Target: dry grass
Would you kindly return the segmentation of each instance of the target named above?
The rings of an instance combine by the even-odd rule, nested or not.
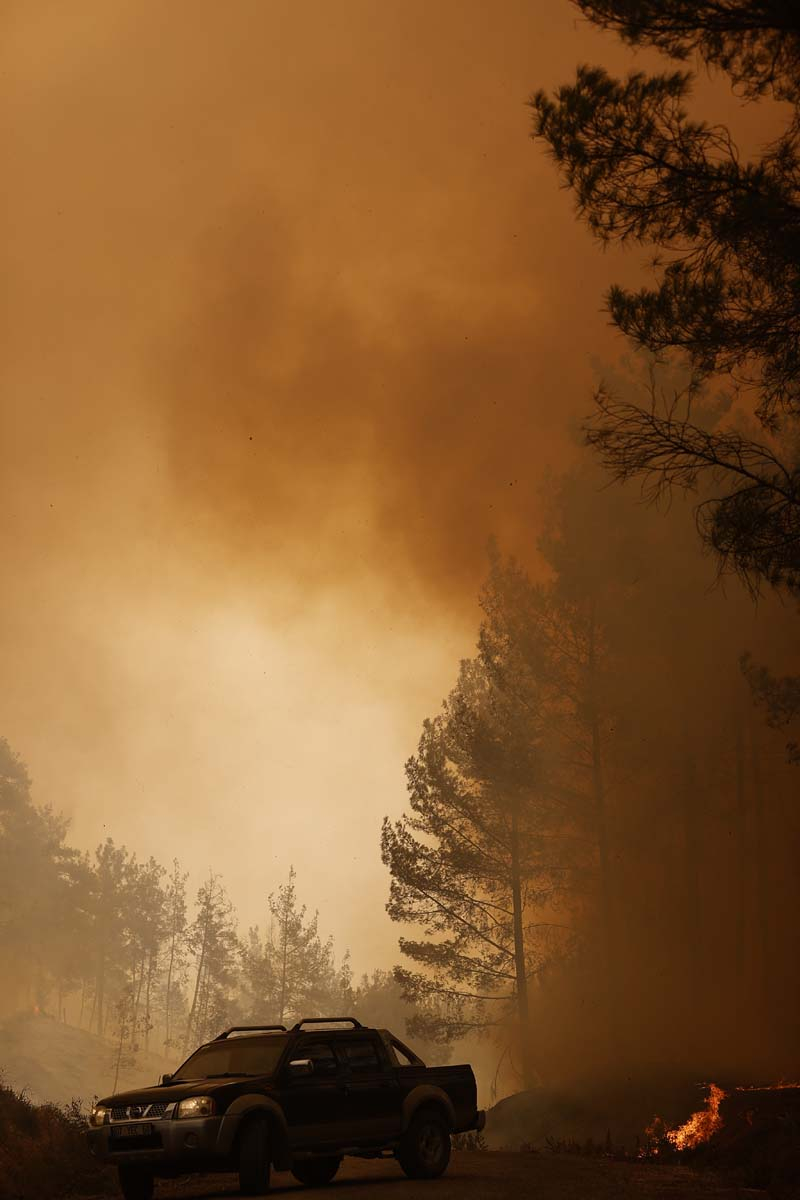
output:
[[[52,1105],[34,1105],[22,1094],[0,1083],[0,1200],[56,1200],[65,1196],[86,1197],[106,1195],[114,1181],[114,1172],[100,1166],[89,1153],[85,1136],[86,1120],[76,1104],[60,1107]]]

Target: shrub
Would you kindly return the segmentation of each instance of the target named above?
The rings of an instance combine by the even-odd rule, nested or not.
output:
[[[469,1131],[461,1133],[455,1134],[451,1138],[453,1147],[458,1150],[486,1151],[488,1147],[480,1131]]]
[[[106,1194],[114,1180],[114,1172],[100,1165],[90,1154],[85,1136],[86,1120],[77,1100],[62,1108],[52,1105],[35,1105],[23,1094],[0,1083],[0,1200],[38,1200],[71,1196],[100,1196]]]

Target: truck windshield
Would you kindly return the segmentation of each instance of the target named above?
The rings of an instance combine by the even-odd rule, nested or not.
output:
[[[274,1073],[287,1040],[285,1036],[272,1035],[267,1037],[250,1036],[227,1039],[204,1046],[191,1055],[173,1075],[173,1081],[204,1079],[229,1075],[269,1075]]]

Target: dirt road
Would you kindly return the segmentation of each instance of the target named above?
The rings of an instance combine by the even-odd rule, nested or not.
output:
[[[529,1197],[539,1200],[708,1200],[754,1200],[767,1194],[726,1185],[712,1177],[697,1175],[683,1168],[558,1155],[479,1152],[455,1152],[446,1176],[434,1181],[408,1181],[393,1161],[364,1162],[346,1159],[335,1181],[325,1189],[304,1190],[288,1174],[274,1174],[271,1195],[291,1197],[307,1194],[338,1200],[524,1200]],[[179,1197],[183,1200],[214,1200],[238,1195],[235,1176],[220,1176],[183,1182],[159,1183],[156,1197]]]

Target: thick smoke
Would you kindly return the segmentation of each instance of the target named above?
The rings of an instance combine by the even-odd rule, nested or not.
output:
[[[458,656],[470,652],[488,535],[541,569],[533,548],[542,513],[542,483],[575,460],[571,428],[587,408],[595,358],[611,359],[621,348],[601,309],[605,285],[639,277],[636,258],[601,256],[574,218],[542,153],[528,142],[527,94],[567,78],[580,59],[626,70],[628,52],[575,20],[569,4],[342,3],[178,2],[156,8],[88,0],[68,6],[19,4],[8,7],[2,136],[6,169],[3,318],[6,329],[0,451],[2,589],[0,730],[31,765],[38,797],[70,812],[81,845],[110,833],[145,853],[180,856],[199,874],[212,862],[227,876],[245,918],[254,920],[291,861],[315,881],[307,897],[360,966],[394,962],[396,933],[382,917],[387,882],[376,851],[380,816],[403,805],[402,761],[452,681]],[[708,93],[721,119],[734,115],[751,141],[761,136],[758,119],[721,93]],[[357,895],[341,897],[342,863],[360,875]]]
[[[267,891],[301,854],[296,847],[309,811],[327,813],[325,843],[355,849],[372,909],[380,913],[387,883],[375,849],[380,816],[403,802],[401,767],[424,714],[437,704],[458,656],[469,649],[486,536],[492,532],[525,549],[543,475],[567,455],[569,415],[582,410],[591,378],[588,355],[612,344],[599,306],[605,266],[575,224],[546,165],[530,147],[524,98],[544,68],[555,82],[555,46],[567,71],[575,52],[570,8],[544,18],[513,4],[499,25],[483,7],[327,6],[176,4],[151,19],[136,5],[83,4],[65,14],[56,6],[15,6],[8,15],[3,139],[7,167],[4,320],[0,551],[4,566],[2,644],[8,689],[0,713],[3,732],[31,766],[37,797],[69,812],[80,845],[110,833],[148,853],[181,854],[198,873],[214,865],[244,881],[235,895],[245,918],[257,919]],[[304,852],[337,940],[391,963],[395,931],[340,902],[334,863],[314,844]],[[271,840],[268,862],[217,831],[221,800]],[[336,825],[362,811],[369,796],[371,819],[344,836]],[[587,333],[579,354],[566,328],[577,318]]]

